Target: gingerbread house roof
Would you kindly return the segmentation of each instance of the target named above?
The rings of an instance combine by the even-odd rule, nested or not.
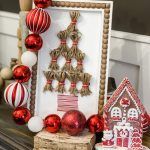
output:
[[[118,100],[118,98],[121,94],[124,89],[128,89],[127,90],[132,98],[133,98],[136,103],[136,104],[138,108],[141,112],[143,114],[147,113],[146,112],[146,111],[142,103],[141,102],[141,101],[137,95],[129,80],[127,79],[129,78],[124,78],[124,79],[116,90],[107,102],[105,106],[104,107],[104,111],[107,112],[108,112],[110,107]]]

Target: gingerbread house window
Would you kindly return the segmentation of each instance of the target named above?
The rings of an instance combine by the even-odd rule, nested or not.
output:
[[[117,121],[121,119],[122,117],[121,109],[117,107],[114,107],[111,112],[111,118],[115,121]]]
[[[128,112],[128,120],[132,121],[133,119],[133,121],[138,119],[138,113],[136,109],[134,108],[130,108]]]

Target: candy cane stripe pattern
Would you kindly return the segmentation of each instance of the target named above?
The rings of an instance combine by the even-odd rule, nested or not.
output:
[[[26,24],[29,30],[33,32],[33,33],[40,34],[46,31],[49,27],[51,23],[51,19],[48,13],[44,10],[40,8],[34,8],[36,9],[32,9],[28,14],[26,18]]]
[[[12,83],[9,85],[8,86],[5,90],[4,94],[4,98],[7,104],[8,104],[13,107],[18,107],[22,106],[26,104],[29,97],[29,93],[25,85],[21,84],[23,83],[13,82],[15,83]]]

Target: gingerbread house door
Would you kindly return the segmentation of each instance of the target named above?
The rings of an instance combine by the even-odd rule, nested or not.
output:
[[[129,131],[127,130],[120,129],[122,130],[119,130],[115,133],[117,133],[116,138],[117,136],[116,141],[116,146],[125,147],[129,147]]]

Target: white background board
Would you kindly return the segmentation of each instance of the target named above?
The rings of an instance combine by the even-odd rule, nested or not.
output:
[[[81,15],[79,19],[78,26],[79,31],[82,33],[82,37],[79,43],[79,47],[86,55],[84,62],[84,71],[92,75],[92,78],[90,88],[92,92],[91,96],[84,97],[78,96],[78,105],[79,109],[85,114],[87,118],[91,115],[97,113],[98,111],[99,90],[100,84],[100,77],[101,55],[102,40],[103,26],[103,10],[97,9],[92,10],[86,9],[80,10]],[[57,98],[58,92],[52,92],[54,93],[49,92],[43,93],[43,88],[46,83],[46,80],[43,74],[43,71],[47,71],[51,59],[49,55],[50,50],[56,49],[59,45],[60,41],[57,37],[57,33],[62,30],[65,30],[70,23],[69,11],[72,10],[67,8],[65,9],[52,8],[47,10],[51,17],[51,22],[52,20],[51,26],[48,31],[42,34],[43,41],[43,46],[39,53],[38,60],[37,84],[35,111],[35,115],[38,115],[44,118],[46,116],[50,114],[55,113],[61,116],[65,113],[63,112],[57,112]],[[62,58],[58,62],[61,68],[65,62]],[[71,44],[71,41],[67,41],[70,48]],[[69,88],[69,84],[66,80],[67,89]],[[81,87],[80,83],[76,86]],[[70,93],[64,93],[68,95]],[[56,83],[53,84],[56,86]]]

